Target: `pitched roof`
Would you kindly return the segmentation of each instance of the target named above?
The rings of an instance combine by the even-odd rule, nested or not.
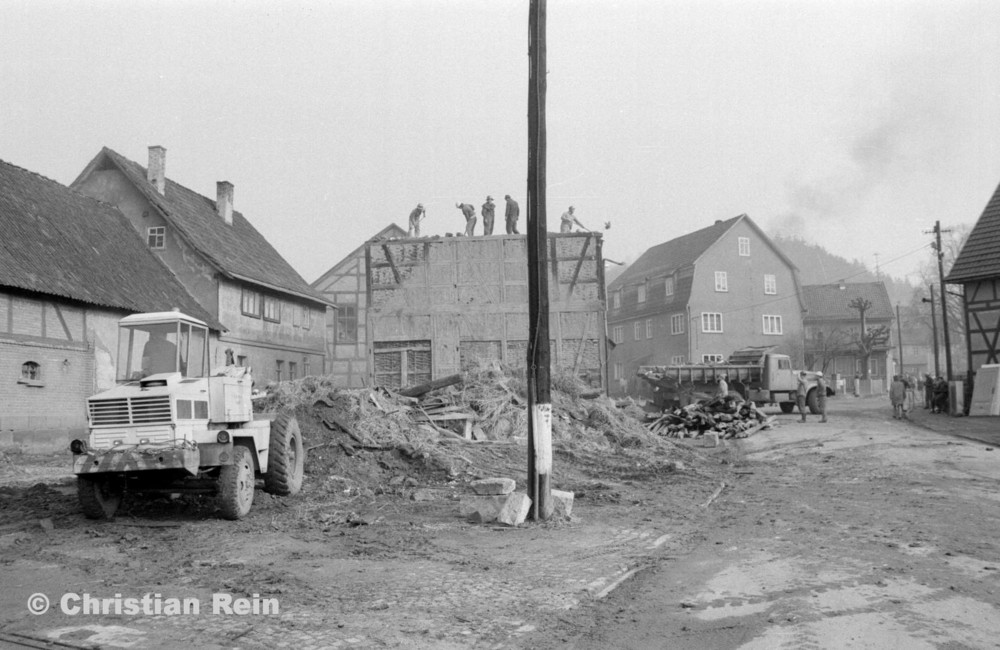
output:
[[[609,290],[613,290],[641,279],[671,274],[677,270],[691,265],[728,231],[740,221],[745,221],[775,252],[784,261],[793,269],[798,269],[770,240],[761,229],[745,213],[723,221],[717,221],[712,225],[652,247],[644,253],[609,285]]]
[[[866,312],[866,319],[894,319],[895,313],[884,283],[880,281],[864,283],[839,283],[816,285],[802,285],[801,290],[806,312],[803,316],[804,322],[826,320],[859,320],[859,310],[848,305],[855,299],[868,300],[872,305]]]
[[[947,277],[948,282],[958,282],[1000,276],[1000,186],[998,186],[969,235]]]
[[[218,216],[215,201],[199,194],[167,178],[164,195],[160,195],[148,181],[145,168],[105,146],[72,184],[79,184],[92,170],[101,168],[105,161],[110,161],[162,213],[164,217],[193,248],[198,251],[223,275],[325,304],[329,304],[327,299],[309,285],[250,223],[240,212],[233,210],[231,226]]]
[[[0,271],[0,285],[133,312],[162,311],[177,308],[219,330],[226,329],[191,297],[168,268],[150,252],[124,216],[116,208],[80,194],[55,181],[0,160]]]

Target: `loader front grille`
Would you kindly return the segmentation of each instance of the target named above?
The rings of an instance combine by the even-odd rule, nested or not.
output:
[[[145,396],[126,398],[104,399],[92,399],[88,403],[91,426],[117,426],[151,424],[170,424],[172,420],[170,397],[166,395],[160,396]]]

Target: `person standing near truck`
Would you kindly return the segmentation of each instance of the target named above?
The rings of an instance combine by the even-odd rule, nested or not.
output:
[[[806,397],[808,393],[808,387],[806,379],[807,375],[805,371],[800,371],[797,384],[796,393],[796,403],[801,416],[801,422],[807,422],[806,411]]]

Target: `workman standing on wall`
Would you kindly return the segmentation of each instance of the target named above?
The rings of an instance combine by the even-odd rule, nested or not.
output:
[[[408,236],[413,237],[420,237],[420,223],[425,218],[426,214],[424,207],[421,203],[418,203],[415,209],[409,214],[409,221]]]
[[[567,233],[572,232],[573,224],[584,230],[588,230],[577,218],[574,213],[574,206],[569,206],[568,210],[561,215],[560,233]]]
[[[519,205],[509,194],[504,196],[506,203],[505,217],[506,225],[506,230],[507,234],[519,234],[517,228],[517,222],[519,218]]]
[[[465,236],[474,236],[474,230],[477,220],[475,213],[475,209],[472,204],[464,203],[456,203],[456,207],[461,210],[466,220]]]
[[[481,212],[483,219],[484,236],[492,235],[494,223],[495,206],[492,196],[487,196],[486,201],[482,206]]]

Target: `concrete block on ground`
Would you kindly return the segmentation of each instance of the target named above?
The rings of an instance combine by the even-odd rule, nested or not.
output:
[[[488,523],[496,520],[498,515],[508,499],[507,495],[495,495],[493,496],[477,496],[463,497],[460,501],[460,512],[461,516],[466,518],[470,523]]]
[[[555,490],[551,490],[551,497],[550,502],[553,506],[553,517],[569,518],[572,512],[574,500],[574,492]]]
[[[477,495],[507,495],[513,492],[516,486],[514,479],[508,478],[489,478],[472,481],[471,486]]]
[[[532,501],[525,493],[512,493],[508,495],[503,507],[500,511],[497,517],[497,522],[510,526],[518,526],[524,522],[530,510]]]

